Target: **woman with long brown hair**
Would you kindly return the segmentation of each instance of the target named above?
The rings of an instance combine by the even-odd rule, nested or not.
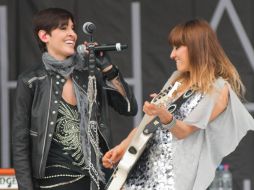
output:
[[[143,111],[150,116],[158,116],[161,124],[147,144],[146,148],[138,161],[130,173],[123,189],[136,189],[195,190],[202,190],[206,189],[214,178],[215,170],[223,158],[234,150],[247,131],[254,129],[254,121],[243,105],[240,100],[243,96],[245,90],[238,73],[235,68],[226,55],[218,41],[216,34],[205,20],[199,19],[194,19],[178,25],[173,28],[169,34],[169,43],[173,48],[170,56],[176,63],[177,70],[171,76],[165,85],[163,89],[169,88],[178,81],[181,85],[173,95],[168,109],[164,106],[160,106],[146,101],[143,107]],[[112,167],[112,163],[116,163],[121,159],[133,136],[137,130],[134,129],[125,140],[105,154],[103,160],[104,167]],[[156,93],[151,95],[156,98]]]

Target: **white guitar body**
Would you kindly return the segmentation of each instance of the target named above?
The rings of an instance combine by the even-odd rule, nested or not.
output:
[[[157,128],[160,123],[159,120],[154,117],[146,115],[144,115],[143,119],[138,127],[136,132],[131,141],[129,146],[118,164],[107,185],[107,190],[120,190],[124,184],[127,178],[130,171],[133,167],[143,152],[145,148],[148,141],[153,135],[154,130],[150,131],[147,128],[148,125],[153,125],[153,128]],[[159,93],[151,102],[157,105],[166,103],[169,104],[169,100],[172,96],[173,92],[178,88],[180,84],[179,82],[175,82],[174,86],[171,88],[169,92],[162,97],[158,97],[161,95]]]

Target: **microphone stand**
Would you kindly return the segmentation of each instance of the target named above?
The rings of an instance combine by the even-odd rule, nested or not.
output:
[[[93,42],[93,38],[92,34],[90,34],[90,38],[88,47],[89,55],[89,62],[88,64],[89,76],[94,76],[95,74],[94,75],[96,67],[95,52],[95,46]]]
[[[92,100],[87,103],[93,104],[93,103],[96,98],[97,93],[95,86],[96,88],[96,76],[95,78],[96,62],[95,52],[94,48],[95,46],[93,42],[93,36],[94,35],[90,34],[90,38],[88,47],[89,55],[88,68],[89,74],[88,79],[89,77],[88,84],[88,100]],[[89,109],[91,107],[92,105],[89,105]]]
[[[87,96],[88,100],[88,124],[87,128],[88,140],[90,142],[90,146],[91,156],[89,161],[93,166],[91,169],[89,165],[89,173],[91,177],[91,181],[90,186],[91,186],[91,190],[98,190],[100,189],[99,184],[99,178],[100,178],[98,174],[100,173],[95,166],[99,164],[100,158],[100,154],[98,128],[98,123],[96,115],[97,105],[96,107],[97,88],[95,72],[96,70],[96,59],[94,47],[93,38],[92,34],[90,34],[90,38],[88,48],[89,53],[88,70],[89,74],[88,79]]]

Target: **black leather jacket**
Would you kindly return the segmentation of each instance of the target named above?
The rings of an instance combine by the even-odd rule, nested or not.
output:
[[[25,73],[19,76],[16,92],[16,99],[13,126],[13,134],[12,138],[13,146],[13,161],[16,172],[16,176],[20,190],[34,190],[33,179],[37,178],[41,178],[44,176],[47,157],[51,143],[52,138],[58,113],[58,106],[61,96],[65,79],[60,75],[46,70],[42,64],[40,67]],[[133,116],[137,113],[137,104],[134,96],[119,72],[119,78],[124,88],[127,95],[125,98],[116,90],[106,85],[100,72],[96,73],[98,94],[97,96],[97,100],[99,107],[98,113],[99,117],[99,131],[109,149],[110,145],[110,133],[108,121],[108,105],[112,106],[115,110],[121,114]],[[72,75],[73,81],[77,83],[79,87],[86,91],[88,74],[87,70],[79,71],[75,69]]]

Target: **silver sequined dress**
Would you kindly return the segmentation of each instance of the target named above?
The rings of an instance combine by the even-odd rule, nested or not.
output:
[[[145,150],[137,163],[134,167],[129,176],[124,186],[123,190],[175,190],[174,185],[174,168],[173,164],[172,157],[174,153],[174,137],[170,132],[165,130],[161,128],[158,128],[153,137],[149,141]],[[202,95],[198,93],[192,93],[192,91],[188,91],[181,97],[182,101],[179,105],[177,102],[171,104],[171,109],[173,113],[175,118],[179,120],[182,120],[195,108],[202,98]]]

